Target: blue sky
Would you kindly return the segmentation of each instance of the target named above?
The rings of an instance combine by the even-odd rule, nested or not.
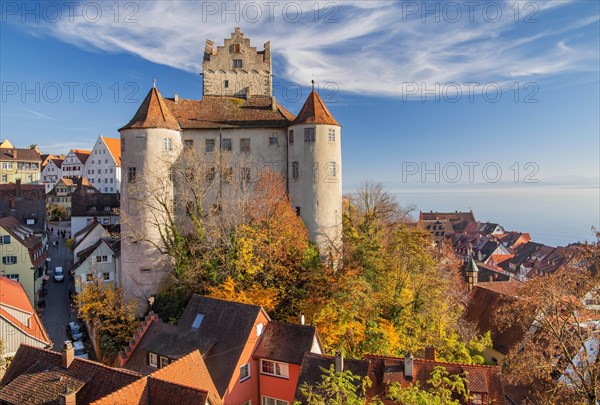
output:
[[[2,85],[0,136],[20,145],[36,143],[45,151],[66,153],[71,147],[90,148],[98,135],[118,136],[117,129],[128,121],[156,78],[158,87],[165,97],[201,98],[201,58],[206,37],[220,43],[238,25],[259,49],[266,40],[271,40],[277,100],[297,114],[314,78],[334,116],[343,126],[344,189],[350,190],[366,178],[382,181],[393,191],[432,189],[456,192],[490,188],[494,190],[539,187],[600,187],[599,1],[516,1],[487,2],[334,1],[330,2],[230,2],[225,10],[222,2],[181,1],[105,2],[82,2],[71,10],[65,2],[2,2],[0,33],[0,78]],[[468,162],[475,162],[473,185],[468,181]],[[439,173],[439,182],[433,173],[422,177],[422,168]],[[457,178],[456,166],[463,168],[457,182],[448,181]],[[538,184],[524,182],[527,174]],[[589,222],[598,225],[598,217]]]

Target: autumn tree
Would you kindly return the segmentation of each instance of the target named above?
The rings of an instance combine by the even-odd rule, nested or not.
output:
[[[531,399],[539,403],[596,404],[600,398],[600,359],[598,355],[600,336],[600,329],[598,325],[600,318],[600,285],[599,268],[600,246],[598,241],[580,248],[569,265],[550,275],[537,277],[528,281],[519,291],[518,297],[507,302],[500,309],[499,324],[503,327],[516,325],[526,332],[524,340],[520,345],[515,345],[506,358],[506,368],[510,382],[527,386],[530,390]]]
[[[318,251],[309,239],[308,233],[302,221],[293,210],[285,189],[285,180],[281,174],[265,169],[249,194],[245,208],[247,222],[238,226],[235,231],[232,252],[234,269],[228,274],[229,278],[223,286],[210,289],[213,296],[240,301],[242,294],[253,298],[256,304],[264,304],[276,319],[297,319],[302,311],[311,286],[318,284],[322,275]]]
[[[343,220],[344,249],[343,266],[332,275],[329,294],[312,318],[320,330],[326,350],[331,351],[343,350],[351,356],[359,357],[364,353],[388,355],[403,355],[408,351],[415,353],[422,352],[426,346],[436,346],[442,359],[453,360],[459,359],[467,362],[483,362],[483,357],[478,355],[475,341],[471,350],[467,347],[471,342],[462,340],[457,327],[461,311],[462,285],[459,274],[460,263],[448,246],[435,244],[429,233],[415,227],[410,217],[411,207],[402,208],[380,184],[368,182],[346,199]]]
[[[104,286],[102,280],[95,278],[85,284],[81,293],[76,296],[76,303],[79,317],[86,322],[96,335],[99,335],[100,343],[100,349],[106,360],[108,360],[119,352],[131,339],[138,326],[134,314],[136,305],[124,302],[122,291],[111,286]]]

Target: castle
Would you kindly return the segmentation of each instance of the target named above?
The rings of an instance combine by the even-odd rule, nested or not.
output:
[[[129,123],[120,129],[123,179],[121,187],[122,231],[122,257],[121,284],[129,297],[148,302],[158,291],[161,282],[169,268],[168,258],[159,252],[162,236],[156,222],[171,220],[173,216],[152,209],[152,201],[162,204],[152,193],[158,193],[185,207],[185,196],[177,193],[172,183],[178,181],[171,169],[187,154],[192,154],[194,163],[203,169],[194,169],[196,176],[185,177],[197,179],[200,171],[202,181],[206,183],[205,198],[219,204],[208,205],[221,212],[221,204],[233,199],[268,167],[283,174],[292,205],[307,227],[311,238],[319,247],[324,258],[331,259],[341,246],[342,200],[341,155],[341,127],[313,88],[297,116],[284,109],[273,96],[270,42],[265,43],[262,52],[250,46],[250,41],[237,27],[229,39],[225,39],[223,46],[215,47],[212,41],[206,40],[203,64],[203,96],[201,100],[162,97],[156,86],[152,88]],[[185,217],[185,210],[174,210],[177,217]],[[143,179],[144,189],[138,188]]]

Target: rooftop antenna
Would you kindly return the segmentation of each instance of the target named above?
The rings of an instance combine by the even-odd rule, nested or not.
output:
[[[312,90],[314,93],[314,87],[315,81],[313,80],[315,79],[311,80]]]
[[[156,88],[156,78],[154,78],[153,81],[153,88]]]

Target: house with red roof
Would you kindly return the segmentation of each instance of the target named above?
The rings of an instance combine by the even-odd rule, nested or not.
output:
[[[121,140],[118,138],[110,138],[100,135],[83,167],[82,175],[97,189],[102,193],[119,193],[121,181]]]
[[[21,343],[25,343],[40,348],[48,348],[52,343],[40,319],[28,298],[23,286],[18,282],[9,279],[5,277],[0,277],[0,339],[3,343],[4,352],[0,354],[3,358],[9,357],[13,357],[17,351]]]
[[[0,268],[0,275],[20,283],[23,287],[32,306],[35,306],[41,297],[41,289],[44,278],[45,262],[47,255],[43,248],[42,239],[36,235],[33,229],[22,224],[14,217],[8,216],[0,219],[0,255],[1,259]]]
[[[64,159],[61,165],[61,177],[78,177],[83,175],[83,169],[85,164],[91,153],[91,150],[75,149],[71,149]]]

